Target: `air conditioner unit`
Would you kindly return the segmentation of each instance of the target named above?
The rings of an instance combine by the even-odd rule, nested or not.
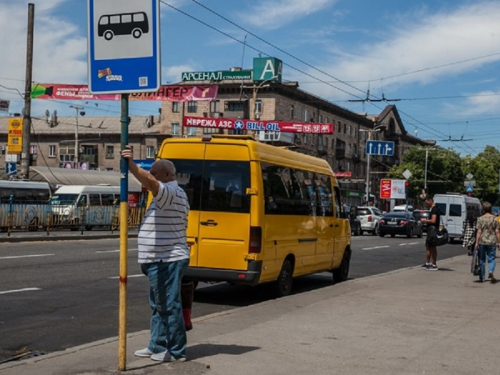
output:
[[[278,141],[280,138],[280,132],[274,132],[260,131],[259,134],[259,140],[262,141]]]

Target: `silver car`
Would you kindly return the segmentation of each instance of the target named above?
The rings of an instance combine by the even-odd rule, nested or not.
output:
[[[379,235],[379,222],[382,216],[382,212],[378,208],[370,206],[362,206],[357,208],[358,213],[358,217],[361,222],[361,234],[366,231],[366,232],[370,232],[374,235]]]

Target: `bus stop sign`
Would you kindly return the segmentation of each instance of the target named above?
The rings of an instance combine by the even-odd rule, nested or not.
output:
[[[89,91],[94,94],[154,92],[159,90],[161,82],[159,0],[88,0],[88,81]]]

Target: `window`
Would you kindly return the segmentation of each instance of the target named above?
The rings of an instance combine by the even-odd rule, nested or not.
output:
[[[198,109],[197,102],[195,101],[189,101],[187,105],[187,112],[190,113],[196,113]]]
[[[172,102],[172,113],[179,113],[180,111],[180,107],[179,102]]]
[[[213,113],[219,113],[220,111],[220,102],[219,100],[215,100],[210,102],[210,112]]]
[[[110,193],[103,193],[102,195],[101,193],[102,205],[105,206],[112,206],[114,202],[115,198],[114,199],[114,194]]]
[[[180,135],[180,127],[179,123],[172,123],[171,126],[171,134],[174,135]]]
[[[452,217],[452,216],[457,217],[461,217],[462,215],[462,206],[459,204],[450,204],[449,211],[449,216]]]
[[[250,213],[250,196],[246,196],[246,189],[250,187],[250,163],[237,161],[207,161],[205,162],[204,175],[204,184],[202,190],[202,211],[231,212]]]
[[[203,128],[203,134],[221,134],[221,130],[223,129],[213,128]]]
[[[114,146],[106,146],[106,159],[113,159],[114,157]]]
[[[187,130],[187,135],[190,136],[196,136],[197,134],[197,128],[193,127],[189,127]]]
[[[297,117],[300,121],[302,114],[302,109],[299,105],[297,108]]]
[[[76,146],[73,145],[69,146],[64,146],[60,147],[59,153],[59,157],[61,163],[62,162],[74,161],[75,155],[75,147]]]
[[[154,146],[147,146],[146,149],[146,157],[147,159],[151,159],[155,158],[156,155],[155,148]]]
[[[244,111],[245,109],[245,102],[237,101],[226,101],[225,104],[225,111]]]
[[[92,206],[99,206],[101,205],[101,201],[100,194],[89,194],[89,205]]]
[[[307,171],[297,170],[290,168],[261,163],[264,186],[265,211],[267,214],[284,215],[330,216],[333,216],[333,204],[331,190],[331,180],[329,176],[321,175]]]
[[[293,103],[290,107],[290,119],[293,119],[294,117],[294,107]]]
[[[304,111],[304,120],[305,122],[309,122],[308,114],[308,110],[306,108]]]
[[[262,113],[262,101],[260,100],[256,100],[255,103],[255,109],[254,107],[255,113],[255,117],[258,119]]]
[[[49,145],[49,153],[48,157],[53,158],[57,157],[56,156],[56,146],[54,145]]]
[[[445,203],[436,203],[436,207],[437,206],[439,210],[441,215],[446,215],[447,211],[447,204]]]
[[[319,114],[318,122],[321,123],[322,123],[322,120],[323,118],[321,114]]]

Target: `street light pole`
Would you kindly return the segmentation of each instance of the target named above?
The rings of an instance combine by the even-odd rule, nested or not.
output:
[[[278,78],[279,77],[275,76],[261,82],[259,85],[256,85],[254,81],[253,90],[253,98],[252,96],[254,110],[252,111],[253,116],[252,120],[259,120],[260,118],[260,113],[258,113],[256,109],[257,93],[260,88],[264,87],[268,87],[270,85],[266,85],[265,86],[266,82],[272,81]]]
[[[74,108],[76,111],[76,116],[75,135],[75,154],[74,165],[74,169],[78,169],[79,157],[79,146],[78,121],[79,111],[84,109],[84,107],[71,105],[70,108]]]
[[[366,187],[365,189],[366,199],[367,205],[370,200],[370,154],[366,153],[367,158],[367,162],[366,179]],[[371,140],[371,134],[374,132],[378,132],[385,128],[385,125],[378,125],[371,129],[360,129],[360,131],[369,133],[368,134],[367,138],[367,142]]]

